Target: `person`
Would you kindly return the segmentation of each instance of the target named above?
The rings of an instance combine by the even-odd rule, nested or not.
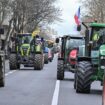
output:
[[[99,40],[99,36],[98,32],[94,32],[93,37],[92,41],[93,40],[94,41],[98,41]]]
[[[97,49],[99,46],[98,41],[100,37],[99,38],[99,34],[97,30],[95,30],[93,34],[92,40],[93,42],[93,48]]]

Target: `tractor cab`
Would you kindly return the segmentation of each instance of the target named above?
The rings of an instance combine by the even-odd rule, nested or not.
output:
[[[64,79],[64,73],[65,71],[69,71],[74,73],[75,71],[77,59],[78,56],[82,54],[79,54],[82,52],[78,51],[82,49],[79,49],[81,45],[82,47],[84,44],[84,37],[80,36],[73,36],[67,35],[56,39],[56,43],[60,43],[60,48],[61,46],[60,50],[58,54],[58,63],[57,67],[58,65],[57,72],[57,79],[62,80]]]
[[[31,38],[32,38],[31,34],[17,34],[16,37],[16,53],[21,57],[29,57],[31,47],[30,43],[31,45]]]
[[[105,44],[105,34],[103,33],[104,31],[103,30],[105,30],[105,24],[101,24],[101,23],[90,23],[89,27],[90,26],[90,30],[89,30],[89,33],[85,36],[88,37],[88,39],[85,39],[85,42],[87,42],[86,40],[88,40],[88,43],[86,43],[86,52],[87,54],[85,55],[90,56],[93,65],[98,65],[100,59],[101,53],[100,52],[101,52],[101,50],[103,51],[105,47],[104,43]]]

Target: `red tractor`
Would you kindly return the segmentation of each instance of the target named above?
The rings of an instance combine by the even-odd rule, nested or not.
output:
[[[64,79],[64,75],[65,71],[69,71],[74,73],[75,72],[75,68],[77,59],[77,56],[81,55],[80,54],[79,46],[83,45],[84,43],[84,38],[79,36],[72,36],[66,35],[68,36],[64,36],[60,38],[58,38],[56,39],[56,43],[60,43],[61,45],[60,52],[59,50],[58,57],[57,72],[57,78],[58,80],[62,80]]]

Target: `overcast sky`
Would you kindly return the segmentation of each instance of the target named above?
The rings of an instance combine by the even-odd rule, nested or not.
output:
[[[57,4],[56,2],[57,6],[59,6],[61,8],[62,12],[62,16],[60,17],[64,20],[63,21],[62,23],[58,23],[52,26],[56,31],[57,29],[58,35],[66,35],[71,33],[75,33],[73,34],[77,33],[75,32],[75,28],[73,27],[75,27],[74,14],[76,13],[78,6],[79,8],[79,4],[78,1],[80,0],[58,0]]]

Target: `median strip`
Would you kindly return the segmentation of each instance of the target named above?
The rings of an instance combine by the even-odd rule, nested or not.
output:
[[[51,105],[57,105],[58,103],[59,91],[60,85],[60,81],[58,80],[57,79],[56,84],[53,96],[52,103]]]

